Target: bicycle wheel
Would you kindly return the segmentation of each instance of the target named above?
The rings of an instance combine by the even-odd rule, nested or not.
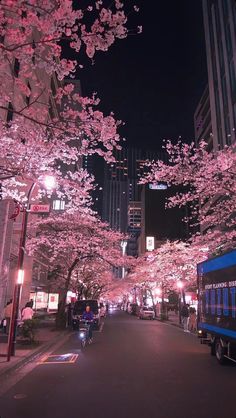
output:
[[[84,349],[86,345],[86,339],[84,338],[85,339],[81,339],[81,348]]]

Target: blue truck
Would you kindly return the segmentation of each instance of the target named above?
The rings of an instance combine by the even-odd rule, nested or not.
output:
[[[216,356],[217,360],[222,364],[228,359],[236,362],[236,249],[226,253],[199,263],[197,267],[198,283],[198,335],[201,339],[201,342],[210,346],[211,354]]]

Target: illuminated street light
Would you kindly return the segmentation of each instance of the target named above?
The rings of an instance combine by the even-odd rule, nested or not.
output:
[[[18,269],[17,283],[18,285],[22,285],[24,281],[24,270],[20,269],[19,271]]]
[[[160,296],[162,292],[160,288],[156,288],[155,292],[157,296]]]
[[[177,287],[180,289],[184,288],[182,287],[184,286],[182,281],[180,279],[177,283]]]
[[[121,242],[122,254],[123,258],[125,256],[127,244],[127,240],[122,240]],[[125,276],[125,268],[123,265],[122,270],[122,278],[126,277]]]
[[[15,356],[16,335],[18,316],[21,294],[22,286],[24,279],[24,268],[23,270],[24,262],[25,250],[28,218],[30,211],[30,203],[32,194],[37,182],[32,182],[27,195],[27,207],[23,206],[21,210],[22,212],[22,224],[18,256],[17,269],[17,276],[14,289],[13,304],[9,335],[7,353],[7,361],[10,361],[11,356]],[[39,179],[39,182],[42,182],[47,190],[51,190],[56,186],[56,181],[54,177],[49,175],[45,175],[42,179]]]
[[[51,190],[55,188],[56,184],[56,182],[55,177],[54,177],[50,175],[46,175],[43,180],[44,185],[47,190]]]

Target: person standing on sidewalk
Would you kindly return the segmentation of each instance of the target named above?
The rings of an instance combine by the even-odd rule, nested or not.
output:
[[[7,335],[9,333],[11,317],[12,315],[13,304],[12,299],[7,302],[7,303],[4,310],[4,331]]]
[[[189,306],[188,304],[184,304],[181,310],[181,315],[183,323],[184,331],[185,332],[191,332],[188,330],[189,316]]]
[[[197,321],[196,309],[194,307],[190,307],[189,310],[189,325],[188,329],[193,332],[196,332],[196,319]]]

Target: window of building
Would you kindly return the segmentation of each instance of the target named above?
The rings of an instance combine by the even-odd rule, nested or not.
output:
[[[222,79],[222,85],[223,101],[224,111],[226,115],[228,112],[228,104],[227,95],[226,78],[224,74],[224,77]]]
[[[232,99],[234,103],[236,100],[236,81],[235,70],[234,63],[233,59],[231,59],[229,64],[230,74],[230,80],[232,95]]]
[[[218,87],[215,91],[215,99],[216,113],[217,125],[218,143],[221,149],[223,146],[222,132],[221,119],[220,107],[219,100],[219,92]]]
[[[226,137],[226,141],[227,145],[230,145],[231,143],[230,126],[230,123],[229,114],[228,114],[226,115],[225,116],[225,121]]]
[[[61,200],[54,200],[53,203],[53,210],[64,210],[65,206],[65,201]]]
[[[231,58],[232,54],[232,42],[230,28],[229,24],[227,24],[225,29],[226,39],[226,43],[228,54]]]
[[[227,0],[222,2],[223,10],[223,11],[225,18],[228,18],[228,7]]]
[[[235,123],[234,127],[235,131],[236,131],[236,101],[233,106],[234,112],[234,125]]]

